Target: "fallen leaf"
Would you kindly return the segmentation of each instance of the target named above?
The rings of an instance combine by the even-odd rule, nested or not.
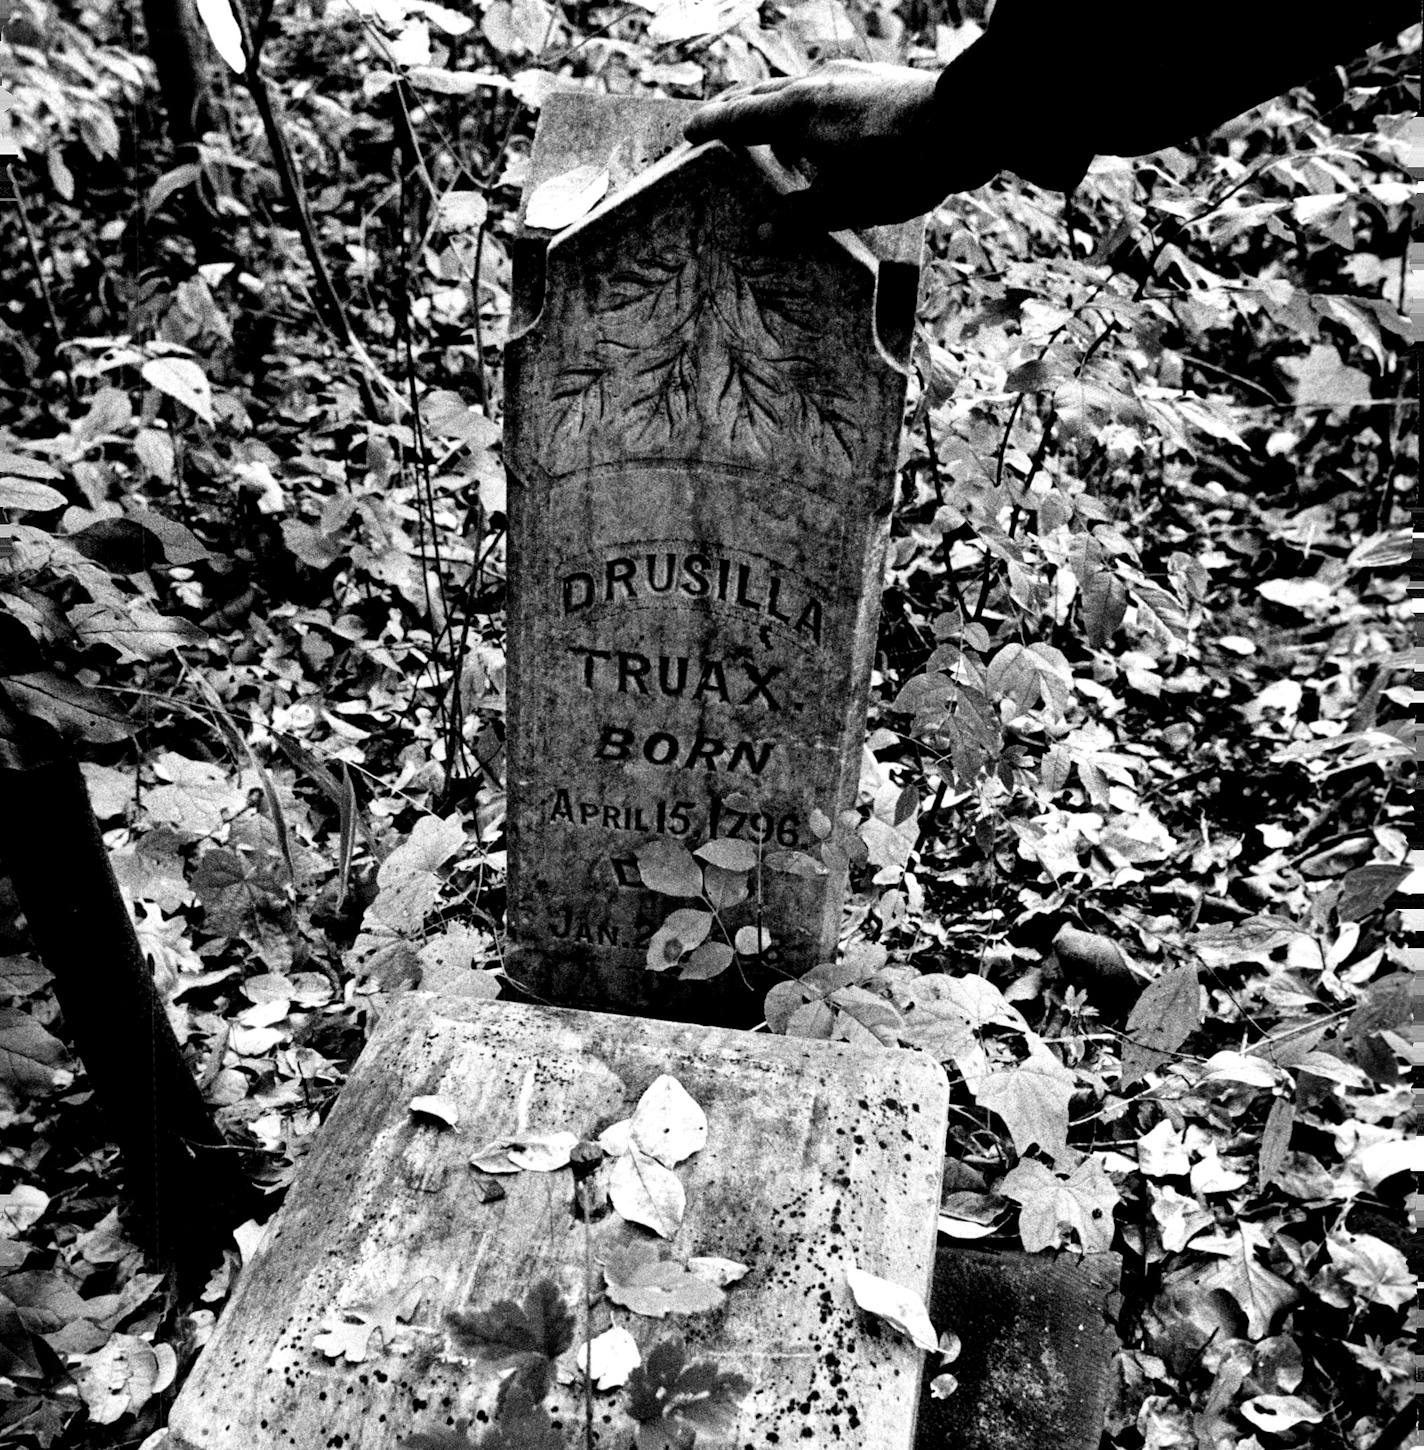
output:
[[[208,379],[201,366],[192,359],[173,356],[151,358],[142,365],[141,375],[146,383],[181,403],[210,425],[214,423],[211,389]]]
[[[914,1292],[859,1268],[852,1263],[846,1268],[846,1279],[856,1303],[863,1310],[887,1321],[904,1334],[921,1349],[936,1351],[940,1343],[931,1323],[922,1297]]]
[[[1167,970],[1148,984],[1132,1008],[1125,1029],[1120,1086],[1124,1087],[1139,1080],[1149,1071],[1167,1061],[1201,1023],[1201,990],[1195,965],[1188,963]]]
[[[980,1080],[968,1084],[978,1103],[1001,1117],[1018,1151],[1023,1154],[1035,1145],[1055,1159],[1065,1146],[1068,1123],[1068,1105],[1076,1086],[1074,1077],[1037,1037],[1030,1036],[1030,1051],[1026,1060],[990,1069]]]
[[[616,1158],[609,1178],[608,1191],[613,1208],[627,1221],[645,1225],[665,1238],[672,1238],[683,1220],[686,1203],[684,1187],[674,1172],[635,1146],[630,1146],[629,1150]]]
[[[1068,1233],[1076,1233],[1081,1250],[1086,1253],[1105,1252],[1111,1245],[1114,1227],[1113,1211],[1120,1197],[1103,1168],[1092,1157],[1085,1157],[1068,1175],[1057,1174],[1037,1160],[1023,1159],[997,1186],[998,1193],[1020,1204],[1019,1227],[1024,1249],[1031,1253],[1068,1244]]]
[[[608,1297],[614,1302],[639,1314],[651,1317],[706,1312],[720,1307],[726,1298],[723,1291],[679,1262],[649,1255],[650,1245],[633,1245],[624,1250],[608,1250],[603,1261]]]
[[[383,1349],[388,1352],[395,1346],[401,1325],[410,1321],[418,1309],[430,1280],[426,1278],[412,1285],[400,1285],[370,1302],[340,1308],[325,1317],[322,1332],[313,1338],[313,1347],[330,1358],[358,1364],[368,1358],[370,1337],[379,1331]]]
[[[555,1171],[569,1165],[571,1152],[579,1140],[577,1134],[566,1130],[546,1134],[516,1135],[492,1140],[476,1151],[469,1160],[472,1165],[487,1173],[504,1174],[523,1170],[541,1172]]]
[[[0,1238],[7,1238],[22,1233],[34,1224],[44,1213],[50,1202],[49,1196],[34,1185],[22,1184],[0,1195]]]
[[[630,1121],[629,1139],[632,1146],[670,1169],[704,1147],[707,1139],[707,1119],[702,1109],[673,1076],[664,1073],[654,1080],[641,1096]]]
[[[1255,1426],[1272,1434],[1282,1434],[1302,1423],[1320,1423],[1325,1413],[1298,1396],[1283,1394],[1262,1394],[1247,1400],[1240,1405],[1240,1413]]]
[[[622,1387],[626,1383],[633,1370],[641,1363],[641,1354],[631,1333],[624,1326],[614,1326],[591,1340],[582,1342],[576,1354],[576,1363],[584,1375],[591,1380],[600,1392]]]
[[[1143,1175],[1152,1178],[1180,1176],[1188,1173],[1190,1165],[1182,1134],[1170,1121],[1164,1118],[1151,1130],[1137,1139],[1139,1169]]]
[[[459,1108],[452,1098],[441,1095],[421,1095],[411,1099],[409,1109],[412,1113],[435,1120],[451,1128],[457,1127],[459,1120]]]
[[[1299,1298],[1296,1289],[1257,1260],[1256,1252],[1269,1246],[1267,1230],[1249,1220],[1242,1220],[1237,1231],[1223,1237],[1221,1248],[1207,1247],[1207,1241],[1198,1240],[1195,1248],[1223,1255],[1218,1261],[1193,1275],[1191,1280],[1200,1291],[1223,1289],[1238,1303],[1246,1316],[1251,1339],[1264,1339],[1276,1314]]]
[[[558,231],[581,219],[603,198],[610,185],[609,168],[589,164],[575,168],[541,183],[529,196],[525,212],[525,224],[533,228]]]
[[[1403,1252],[1373,1235],[1343,1232],[1331,1235],[1327,1242],[1332,1261],[1340,1268],[1344,1279],[1359,1291],[1365,1300],[1395,1308],[1408,1304],[1417,1292],[1417,1284]]]
[[[91,1419],[96,1424],[112,1424],[124,1416],[141,1410],[150,1398],[172,1382],[176,1368],[176,1357],[170,1345],[151,1346],[143,1340],[129,1334],[114,1334],[100,1351],[83,1357],[74,1380]]]
[[[749,1266],[723,1258],[712,1256],[695,1256],[686,1261],[689,1271],[718,1288],[725,1288],[731,1284],[738,1282],[749,1273]]]

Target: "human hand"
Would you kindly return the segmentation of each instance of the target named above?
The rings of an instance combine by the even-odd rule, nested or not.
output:
[[[732,91],[696,110],[684,129],[687,140],[769,145],[779,160],[809,176],[810,187],[787,196],[772,221],[773,225],[829,229],[858,228],[901,221],[931,210],[950,192],[983,184],[999,167],[986,159],[966,164],[960,138],[946,134],[936,111],[936,74],[904,67],[837,60],[805,77],[775,79]]]

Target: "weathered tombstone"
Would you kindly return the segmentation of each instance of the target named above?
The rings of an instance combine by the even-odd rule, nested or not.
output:
[[[551,96],[540,119],[515,257],[513,326],[507,354],[506,459],[510,474],[509,905],[512,975],[538,1000],[719,1022],[756,1021],[759,995],[737,994],[743,975],[685,984],[646,969],[648,939],[678,902],[642,886],[633,851],[660,838],[695,848],[716,837],[749,841],[766,855],[815,852],[827,826],[855,801],[904,392],[903,371],[918,279],[919,226],[768,242],[761,233],[772,205],[795,182],[760,149],[679,146],[688,104],[571,94]],[[727,914],[733,929],[761,919],[774,941],[760,984],[833,957],[844,887],[844,857],[829,851],[830,870],[809,877],[766,868],[748,900]],[[585,183],[603,167],[610,174],[609,198],[556,234],[528,224],[528,199],[562,178]]]
[[[856,1309],[844,1272],[851,1263],[923,1295],[930,1285],[948,1092],[943,1070],[924,1054],[410,993],[381,1021],[170,1414],[170,1450],[392,1450],[413,1433],[446,1431],[467,1420],[477,1441],[502,1370],[449,1354],[444,1314],[524,1298],[539,1280],[552,1279],[585,1332],[586,1281],[596,1301],[609,1245],[661,1242],[608,1214],[589,1222],[575,1214],[571,1169],[502,1176],[503,1199],[482,1203],[470,1154],[490,1139],[518,1132],[567,1131],[587,1139],[628,1114],[658,1076],[672,1074],[706,1113],[706,1144],[676,1167],[688,1204],[682,1224],[664,1246],[671,1256],[715,1255],[750,1267],[718,1308],[660,1319],[604,1304],[594,1310],[630,1331],[645,1355],[671,1332],[685,1336],[690,1356],[753,1381],[731,1427],[698,1436],[699,1447],[844,1446],[860,1450],[907,1450],[912,1441],[922,1354],[899,1334]],[[598,1394],[592,1444],[613,1450],[629,1445],[634,1428],[614,1395]],[[557,1385],[549,1402],[569,1444],[585,1444],[580,1391]],[[413,1095],[439,1095],[459,1117],[452,1128],[410,1110]]]

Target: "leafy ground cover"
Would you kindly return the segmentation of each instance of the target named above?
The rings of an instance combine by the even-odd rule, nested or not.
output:
[[[1273,101],[1199,146],[1097,165],[1069,201],[1004,177],[933,215],[859,810],[826,837],[855,864],[843,957],[767,1001],[773,1030],[911,1044],[945,1060],[955,1084],[945,1231],[982,1244],[1123,1254],[1120,1381],[1104,1444],[1125,1449],[1388,1446],[1407,1394],[1409,1089],[1401,1068],[1409,992],[1394,893],[1405,878],[1409,720],[1405,507],[1414,489],[1416,383],[1401,312],[1410,191],[1402,165],[1417,29],[1319,88]],[[704,0],[618,5],[491,0],[477,11],[406,0],[276,9],[263,58],[353,345],[316,324],[314,287],[256,108],[218,61],[217,126],[192,163],[165,146],[138,23],[119,7],[15,1],[0,56],[18,205],[0,207],[0,698],[73,740],[143,946],[193,1070],[258,1181],[276,1195],[293,1175],[386,993],[410,983],[485,996],[499,992],[503,874],[504,490],[498,426],[512,218],[539,104],[559,85],[692,97],[835,53],[944,62],[976,32],[973,8]],[[224,1303],[249,1234],[191,1295],[144,1264],[117,1212],[112,1148],[6,887],[0,892],[0,1443],[97,1447],[146,1443]]]

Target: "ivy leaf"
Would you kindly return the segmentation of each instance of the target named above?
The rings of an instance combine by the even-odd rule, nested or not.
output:
[[[1294,382],[1295,402],[1299,405],[1342,407],[1368,404],[1371,400],[1370,378],[1364,371],[1346,366],[1335,348],[1327,344],[1318,344],[1303,358],[1286,359],[1279,366]]]
[[[1401,1251],[1373,1235],[1343,1232],[1331,1235],[1327,1243],[1332,1261],[1341,1268],[1342,1277],[1358,1290],[1363,1300],[1399,1309],[1408,1304],[1417,1292],[1417,1284]]]
[[[1075,1078],[1040,1040],[1030,1034],[1030,1054],[1025,1061],[991,1068],[978,1082],[968,1084],[978,1103],[1001,1117],[1018,1151],[1023,1154],[1035,1145],[1055,1160],[1066,1144],[1069,1102],[1075,1087]]]
[[[1265,1228],[1251,1220],[1242,1220],[1237,1231],[1224,1237],[1218,1249],[1216,1240],[1196,1240],[1195,1247],[1199,1250],[1222,1253],[1220,1260],[1196,1274],[1192,1281],[1201,1292],[1223,1289],[1239,1304],[1246,1316],[1251,1339],[1265,1338],[1277,1313],[1298,1299],[1298,1290],[1257,1261],[1256,1251],[1269,1247],[1269,1235]]]
[[[1114,1231],[1113,1212],[1120,1195],[1097,1160],[1087,1156],[1068,1174],[1057,1174],[1035,1159],[1023,1159],[1000,1183],[996,1191],[1020,1204],[1019,1227],[1024,1249],[1032,1253],[1066,1244],[1074,1233],[1084,1254],[1106,1251],[1110,1247]]]
[[[531,1287],[522,1304],[508,1298],[480,1311],[451,1311],[446,1317],[458,1346],[479,1357],[504,1364],[531,1355],[553,1360],[573,1344],[574,1318],[553,1280],[544,1278]]]
[[[656,840],[639,848],[634,852],[643,884],[655,892],[675,897],[697,897],[702,893],[703,873],[687,848],[678,842],[667,840]]]
[[[1167,970],[1148,984],[1134,1005],[1126,1023],[1121,1088],[1141,1079],[1147,1072],[1169,1060],[1171,1055],[1201,1023],[1201,990],[1195,965],[1188,963]]]

